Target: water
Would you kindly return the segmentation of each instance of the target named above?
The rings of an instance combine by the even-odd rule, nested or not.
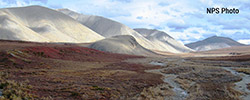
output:
[[[246,94],[241,96],[242,99],[245,100],[250,100],[250,90],[247,89],[247,84],[250,83],[250,75],[244,74],[245,73],[240,73],[234,70],[233,71],[233,67],[221,67],[224,69],[231,72],[233,75],[239,76],[243,79],[240,81],[235,83],[236,87],[235,85],[235,89],[246,93]]]
[[[148,64],[154,65],[165,66],[167,64],[160,62],[153,61]]]
[[[180,87],[180,85],[173,80],[177,77],[177,75],[169,74],[165,74],[164,77],[165,75],[164,82],[171,84],[169,85],[173,87],[173,91],[177,94],[171,98],[174,100],[181,100],[185,99],[188,95],[188,93]]]
[[[149,70],[146,72],[158,73],[162,74],[164,77],[163,81],[173,87],[173,91],[174,91],[176,95],[171,97],[170,99],[173,100],[184,100],[188,95],[188,93],[180,87],[180,85],[173,80],[177,77],[177,75],[171,74],[165,74],[160,71],[165,69],[156,69],[154,70]],[[166,97],[165,100],[168,100],[169,98],[170,97]]]
[[[2,96],[2,91],[4,90],[0,89],[0,96]]]

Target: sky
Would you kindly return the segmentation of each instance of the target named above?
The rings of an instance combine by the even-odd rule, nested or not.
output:
[[[239,42],[246,44],[250,44],[250,0],[0,0],[0,8],[13,7],[19,7],[33,5],[39,5],[54,9],[66,8],[83,14],[94,15],[102,16],[122,23],[132,28],[142,28],[157,29],[165,32],[184,44],[201,40],[211,36],[220,36],[229,37]],[[234,8],[239,9],[240,13],[238,14],[207,14],[207,8],[213,8],[211,7],[220,8]]]

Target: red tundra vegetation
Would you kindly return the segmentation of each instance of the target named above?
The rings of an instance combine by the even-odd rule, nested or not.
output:
[[[14,41],[0,41],[0,68],[1,72],[0,87],[3,91],[4,98],[11,99],[53,99],[57,100],[68,99],[117,99],[130,99],[137,96],[145,88],[163,83],[159,74],[147,73],[143,70],[157,68],[157,67],[148,66],[124,62],[125,59],[142,58],[144,57],[140,56],[127,55],[108,53],[71,44],[59,44],[37,43]]]

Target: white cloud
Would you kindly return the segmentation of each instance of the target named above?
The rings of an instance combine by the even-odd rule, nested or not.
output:
[[[0,8],[11,7],[20,7],[32,5],[39,5],[46,6],[47,0],[0,0]]]
[[[29,4],[21,0],[17,0],[19,1],[16,1],[16,5],[14,6],[20,7],[29,5]]]
[[[243,44],[250,44],[250,39],[246,40],[239,40],[237,41]]]

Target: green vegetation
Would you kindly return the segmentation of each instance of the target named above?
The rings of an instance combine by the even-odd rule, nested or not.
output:
[[[244,73],[250,75],[250,68],[236,68],[236,71]]]
[[[92,86],[92,90],[101,90],[101,91],[105,89],[97,86]]]
[[[35,97],[27,92],[27,91],[32,87],[23,83],[17,83],[16,81],[8,80],[7,81],[8,74],[1,72],[0,73],[0,89],[3,89],[2,94],[1,100],[7,100],[5,99],[10,100],[33,100],[34,98]]]
[[[44,55],[45,57],[44,52],[33,52],[33,54],[39,56],[44,57]]]
[[[28,63],[32,63],[30,62],[32,61],[26,58],[31,56],[29,55],[28,54],[18,50],[11,50],[6,52],[11,55],[12,55],[12,56],[21,60]],[[13,59],[9,59],[13,62],[15,62],[15,60]],[[7,59],[8,61],[8,58]]]

